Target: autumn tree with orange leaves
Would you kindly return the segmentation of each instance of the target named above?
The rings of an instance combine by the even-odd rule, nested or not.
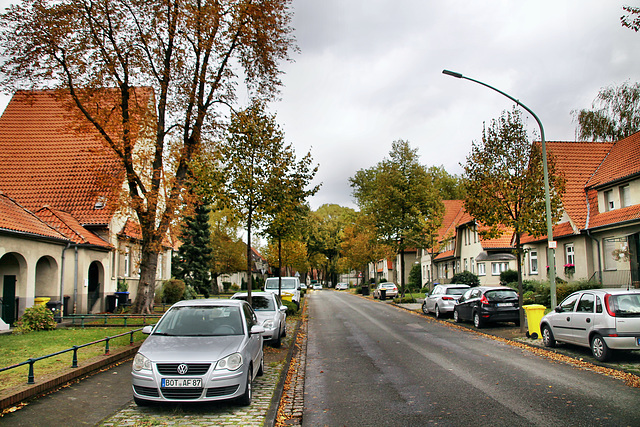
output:
[[[290,0],[34,0],[26,0],[1,14],[0,51],[5,60],[2,66],[2,80],[6,90],[41,88],[65,90],[90,124],[102,135],[106,146],[115,153],[126,173],[125,184],[130,209],[135,212],[142,231],[140,280],[133,308],[134,312],[149,312],[154,301],[156,269],[162,240],[187,201],[183,196],[190,163],[198,154],[204,141],[212,140],[220,125],[220,119],[236,101],[236,91],[243,82],[252,96],[268,99],[279,90],[279,61],[287,60],[291,49],[295,48],[292,34]],[[102,106],[95,103],[95,94],[104,88],[111,88],[112,101]],[[136,151],[136,142],[143,136],[149,140],[149,150],[142,153]],[[152,88],[143,96],[135,89],[140,87]],[[135,118],[149,110],[143,121]]]

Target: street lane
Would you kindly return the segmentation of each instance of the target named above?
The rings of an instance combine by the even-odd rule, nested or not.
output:
[[[467,331],[444,325],[431,319],[384,304],[345,293],[323,290],[308,293],[309,310],[307,362],[305,382],[305,410],[303,420],[305,426],[329,426],[418,425],[431,424],[458,425],[470,423],[485,425],[640,425],[640,390],[626,386],[623,382],[597,373],[554,362],[525,350]]]

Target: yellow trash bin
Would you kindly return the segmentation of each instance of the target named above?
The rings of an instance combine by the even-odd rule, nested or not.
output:
[[[527,319],[527,323],[528,329],[527,336],[531,338],[536,339],[541,336],[540,326],[540,322],[545,312],[546,308],[544,305],[536,304],[531,304],[529,305],[524,305],[523,308],[525,312]]]
[[[46,305],[50,300],[52,298],[46,297],[35,297],[34,300],[34,305],[39,305],[46,306]]]

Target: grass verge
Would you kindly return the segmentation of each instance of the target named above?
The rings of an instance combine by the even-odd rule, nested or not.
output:
[[[0,368],[6,367],[23,362],[31,358],[36,358],[84,344],[129,331],[137,327],[118,328],[110,327],[105,328],[94,327],[85,329],[77,328],[60,328],[55,330],[34,332],[20,335],[16,334],[8,334],[0,335]],[[73,352],[71,351],[38,361],[34,365],[34,372],[37,382],[39,377],[70,367],[73,359]],[[20,367],[0,372],[0,390],[27,383],[29,366],[25,365]],[[82,348],[77,350],[78,364],[105,353],[105,342]],[[128,346],[130,341],[130,335],[110,339],[109,346],[110,352],[119,347]],[[137,331],[134,335],[134,342],[143,341],[146,336]]]

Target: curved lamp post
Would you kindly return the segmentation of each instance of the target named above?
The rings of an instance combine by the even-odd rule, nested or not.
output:
[[[539,126],[541,134],[541,140],[543,163],[544,187],[545,196],[546,216],[548,244],[547,253],[547,259],[549,266],[550,291],[551,297],[551,308],[553,309],[557,306],[556,287],[555,248],[557,244],[553,240],[549,183],[548,172],[547,155],[545,137],[543,126],[540,120],[532,110],[518,100],[506,93],[494,87],[482,82],[465,76],[460,73],[448,70],[443,70],[442,73],[456,78],[465,79],[479,84],[495,91],[503,95],[522,107],[533,116]]]

